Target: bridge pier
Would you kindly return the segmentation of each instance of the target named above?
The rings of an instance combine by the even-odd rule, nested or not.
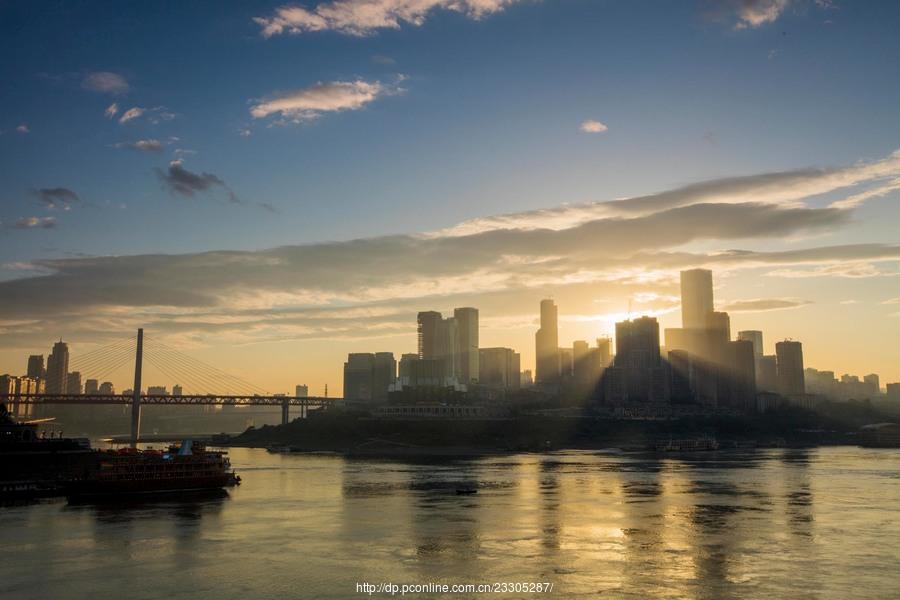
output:
[[[290,405],[289,400],[286,398],[282,400],[282,405],[281,407],[282,411],[282,415],[281,424],[285,425],[289,423],[289,409]]]

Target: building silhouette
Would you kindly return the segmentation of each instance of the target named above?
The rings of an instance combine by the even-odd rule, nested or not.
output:
[[[789,398],[805,395],[805,386],[802,347],[801,342],[786,340],[776,343],[778,393]]]
[[[66,394],[68,381],[69,350],[67,344],[61,340],[55,343],[49,356],[47,362],[47,368],[46,393],[51,394]]]
[[[707,315],[714,310],[712,272],[705,269],[693,269],[680,272],[682,327],[686,329],[704,329],[707,325]]]
[[[558,339],[558,311],[557,307],[552,299],[545,299],[540,302],[540,327],[535,336],[536,346],[536,369],[535,378],[537,383],[550,384],[558,383],[560,376],[560,361]]]
[[[84,395],[97,395],[99,392],[99,383],[97,379],[90,378],[85,380],[84,385]]]
[[[295,386],[295,397],[307,397],[309,394],[308,386],[304,384],[299,384]]]
[[[479,383],[486,386],[502,389],[517,389],[521,388],[520,363],[520,355],[512,349],[501,347],[479,349],[480,372]]]
[[[26,376],[33,379],[40,380],[44,380],[46,377],[45,364],[43,355],[30,355],[28,358]]]
[[[457,340],[459,357],[457,371],[457,378],[460,383],[468,384],[479,381],[479,314],[477,309],[468,307],[454,309],[454,316],[457,326]]]
[[[344,383],[344,399],[351,401],[386,402],[389,389],[396,379],[396,363],[392,352],[380,352],[378,353],[350,353],[344,365],[343,379]]]

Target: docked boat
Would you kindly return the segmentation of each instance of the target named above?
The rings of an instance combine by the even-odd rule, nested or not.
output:
[[[684,452],[713,451],[719,449],[719,443],[715,438],[705,436],[697,438],[677,439],[669,439],[668,441],[656,444],[654,448],[657,452]]]
[[[126,449],[99,452],[92,469],[81,478],[72,482],[66,493],[71,500],[139,494],[190,492],[220,489],[240,484],[240,477],[234,473],[226,452],[208,450],[203,446],[187,440],[179,446],[170,446],[167,451]]]

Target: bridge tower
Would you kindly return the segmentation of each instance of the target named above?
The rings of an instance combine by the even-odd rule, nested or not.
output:
[[[131,446],[136,449],[140,434],[141,406],[141,391],[143,336],[143,329],[139,328],[137,332],[137,339],[134,378],[134,383],[132,399],[131,430]]]

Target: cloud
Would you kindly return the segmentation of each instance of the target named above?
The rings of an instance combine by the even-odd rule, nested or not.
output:
[[[14,227],[17,229],[50,229],[56,227],[56,219],[53,217],[25,217],[15,222]]]
[[[170,162],[167,170],[155,169],[158,176],[170,193],[192,199],[197,193],[204,193],[218,188],[226,192],[231,202],[237,203],[238,199],[222,179],[212,173],[195,173],[185,169],[183,159],[177,159]]]
[[[895,297],[897,298],[893,298],[883,301],[881,304],[889,305],[900,304],[900,297]]]
[[[117,95],[126,93],[129,89],[129,85],[127,81],[123,76],[116,73],[104,71],[93,72],[84,77],[81,84],[83,88],[92,91]]]
[[[738,203],[757,202],[782,206],[805,206],[808,198],[861,186],[872,186],[866,191],[848,196],[853,201],[841,200],[830,203],[829,208],[847,210],[857,207],[867,200],[887,194],[892,190],[883,189],[894,179],[900,179],[900,149],[883,159],[838,168],[806,169],[724,178],[695,183],[678,188],[648,195],[617,200],[564,205],[556,207],[473,219],[434,233],[432,235],[463,235],[496,229],[528,229],[539,228],[562,229],[603,217],[640,215],[664,209],[701,203]]]
[[[143,152],[161,152],[163,149],[165,144],[159,140],[155,139],[144,139],[133,142],[122,142],[115,144],[115,148],[126,148],[136,150]]]
[[[720,309],[727,312],[759,312],[800,308],[812,304],[812,301],[796,299],[797,298],[776,298],[774,299],[759,299],[739,300],[726,303]]]
[[[58,187],[54,188],[47,188],[33,189],[32,194],[49,209],[56,209],[69,210],[73,204],[81,201],[79,197],[73,190],[63,187]]]
[[[30,133],[30,130],[27,124],[23,123],[16,127],[16,132],[20,133],[21,134],[25,134]]]
[[[256,17],[252,20],[261,27],[261,36],[268,38],[286,33],[295,34],[317,31],[333,31],[348,35],[361,36],[369,35],[380,29],[399,29],[402,24],[421,26],[434,10],[442,9],[457,12],[476,20],[501,11],[522,0],[334,0],[320,3],[312,11],[299,5],[285,5],[276,9],[274,13],[266,17]]]
[[[594,120],[586,120],[581,123],[580,128],[581,131],[587,133],[601,133],[607,131],[608,127],[604,124],[598,121]]]
[[[400,92],[399,88],[374,81],[355,80],[319,83],[307,88],[275,95],[261,100],[250,108],[250,112],[253,118],[258,119],[277,114],[288,121],[297,123],[316,119],[325,113],[361,109],[381,96]]]
[[[109,119],[114,118],[119,111],[119,107],[117,103],[113,102],[112,104],[108,106],[104,112],[104,116]]]
[[[819,189],[821,182],[792,174],[773,179],[762,177],[717,180],[695,184],[690,193],[677,189],[651,196],[608,202],[609,206],[553,220],[571,207],[549,209],[546,227],[510,214],[493,218],[504,226],[367,238],[280,247],[257,251],[222,251],[182,254],[47,259],[33,261],[34,271],[0,283],[0,312],[5,319],[41,321],[15,342],[74,328],[87,337],[144,325],[163,335],[228,336],[229,342],[409,334],[416,310],[465,302],[501,315],[533,314],[537,300],[549,293],[572,308],[570,314],[591,315],[596,297],[611,301],[607,316],[625,308],[629,299],[638,299],[648,311],[672,310],[671,296],[678,295],[678,270],[694,267],[713,268],[718,274],[787,270],[839,277],[870,264],[886,275],[900,264],[900,245],[874,243],[764,251],[740,249],[742,242],[758,247],[809,232],[830,232],[851,222],[853,210],[809,206],[797,201],[754,201],[767,187]],[[174,161],[157,174],[172,194],[188,197],[230,190],[219,176],[189,171],[182,161]],[[793,298],[735,300],[728,308],[737,311],[787,309],[804,302]],[[845,181],[859,176],[816,170],[817,176]],[[871,163],[853,167],[872,170]]]
[[[119,123],[122,124],[138,118],[142,116],[145,113],[146,109],[141,107],[132,107],[124,112],[119,119]]]
[[[738,29],[753,28],[776,21],[790,4],[790,0],[739,0],[737,7],[737,13],[738,23],[734,26]]]

